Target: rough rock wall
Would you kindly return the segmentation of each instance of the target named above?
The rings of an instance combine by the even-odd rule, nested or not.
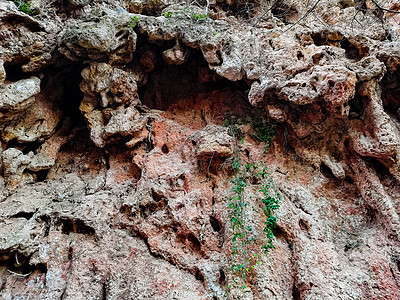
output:
[[[278,1],[270,10],[258,2],[212,1],[203,4],[153,1],[32,0],[33,14],[22,13],[11,1],[0,0],[0,123],[1,137],[0,160],[0,299],[397,299],[400,292],[399,112],[400,48],[396,13],[387,11],[400,9],[397,1],[378,1],[385,10],[379,9],[373,1],[319,1],[311,13],[303,1]],[[230,162],[235,155],[245,162],[264,160],[282,195],[273,249],[261,259],[262,263],[248,278],[246,292],[228,291],[231,284],[229,263],[232,235],[225,198],[229,195]],[[254,118],[260,110],[277,123],[277,133],[268,151],[264,151],[264,145],[247,134],[239,144],[229,128],[222,126],[227,117]],[[253,214],[255,224],[262,224],[266,218],[263,214]],[[243,131],[249,130],[249,125],[241,124]]]

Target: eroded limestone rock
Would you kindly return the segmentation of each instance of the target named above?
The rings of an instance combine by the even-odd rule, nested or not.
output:
[[[61,112],[60,108],[46,100],[43,95],[36,96],[33,108],[27,109],[26,113],[17,120],[14,121],[7,125],[2,132],[2,137],[3,141],[7,142],[14,139],[21,143],[27,143],[36,141],[40,142],[47,138],[52,134],[53,134],[61,118]]]
[[[248,299],[391,299],[399,294],[400,185],[399,180],[399,75],[400,57],[398,20],[388,11],[383,12],[370,0],[358,11],[357,1],[319,1],[313,13],[309,13],[306,1],[278,1],[274,7],[267,7],[268,3],[228,1],[208,1],[209,7],[168,1],[110,1],[106,2],[74,1],[52,4],[38,0],[32,1],[38,15],[31,15],[18,11],[12,1],[0,1],[0,224],[5,230],[0,231],[0,282],[2,297],[42,299],[223,299],[227,298]],[[266,255],[259,255],[260,264],[247,275],[246,291],[227,289],[233,283],[231,275],[232,232],[227,204],[231,188],[229,181],[233,174],[232,157],[244,164],[264,163],[282,194],[274,242],[275,248]],[[259,182],[253,177],[243,198],[251,209],[246,220],[260,239],[266,217],[263,213]],[[249,135],[256,113],[253,106],[266,111],[269,117],[279,123],[268,152],[263,142]],[[237,141],[230,131],[236,126],[244,135]],[[382,7],[399,10],[395,1],[386,1]],[[121,7],[137,14],[138,23],[131,27],[132,15]],[[232,114],[230,129],[222,126]],[[141,100],[153,108],[142,105]]]
[[[59,51],[72,60],[84,59],[88,58],[95,61],[107,58],[110,64],[115,64],[119,65],[128,63],[132,59],[136,44],[136,34],[130,26],[131,18],[128,13],[109,11],[99,12],[100,16],[93,16],[93,20],[77,21],[71,21],[61,34],[61,38],[59,42]]]
[[[10,120],[15,113],[19,113],[24,111],[32,105],[35,100],[35,96],[40,92],[40,79],[36,77],[34,77],[27,79],[23,79],[16,82],[7,84],[1,87],[0,94],[1,99],[0,101],[1,121],[6,121]]]

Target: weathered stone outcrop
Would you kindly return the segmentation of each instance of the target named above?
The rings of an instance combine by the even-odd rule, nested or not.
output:
[[[32,0],[29,11],[20,11],[13,1],[0,0],[0,227],[0,299],[243,299],[396,299],[400,293],[400,131],[400,92],[399,5],[397,1],[316,1],[314,8],[308,1],[294,0],[274,1],[274,5],[255,1],[206,1],[204,5],[174,1],[58,1]],[[232,230],[227,198],[231,189],[230,180],[239,161],[243,164],[264,163],[282,196],[273,241],[275,248],[257,258],[261,263],[247,273],[244,291],[236,288],[232,278]],[[266,217],[262,210],[258,177],[247,174],[245,201],[250,208],[244,223],[252,226],[261,244],[263,227]],[[265,130],[268,124],[275,124],[276,136],[270,141]]]

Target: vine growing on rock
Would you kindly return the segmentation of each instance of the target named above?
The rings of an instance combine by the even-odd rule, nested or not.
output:
[[[20,11],[25,13],[29,15],[35,14],[35,11],[31,9],[30,4],[31,3],[23,0],[13,0],[13,1],[17,7]]]
[[[248,275],[260,264],[260,252],[266,254],[269,250],[274,248],[273,241],[274,236],[273,231],[277,219],[274,215],[274,211],[279,208],[279,203],[281,195],[275,185],[272,177],[269,173],[265,162],[242,164],[238,154],[236,158],[232,163],[234,175],[230,180],[231,186],[230,195],[227,199],[229,212],[229,220],[232,233],[232,247],[230,255],[230,269],[232,280],[232,285],[227,286],[229,290],[236,288],[243,291],[247,289],[246,283]],[[252,123],[254,133],[249,136],[265,143],[267,148],[275,132],[274,127],[265,125],[267,123],[256,118],[257,121]],[[258,224],[254,215],[264,213],[266,218],[263,225]],[[235,129],[233,133],[237,139],[242,137],[242,131],[235,126],[229,125]]]

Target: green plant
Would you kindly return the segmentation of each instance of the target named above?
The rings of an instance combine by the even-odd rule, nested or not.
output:
[[[25,13],[31,15],[35,13],[35,11],[30,8],[30,2],[26,2],[23,0],[13,0],[13,1],[17,7],[20,11]]]
[[[233,286],[228,286],[246,290],[246,275],[261,263],[258,259],[260,250],[265,253],[274,248],[273,241],[273,231],[277,219],[274,215],[274,211],[279,208],[279,202],[281,196],[274,183],[272,178],[269,173],[265,164],[248,164],[243,167],[238,160],[234,160],[232,166],[235,172],[235,177],[230,180],[232,186],[231,191],[231,195],[228,199],[228,204],[230,219],[229,219],[232,232],[232,249],[230,259],[230,269],[232,273]],[[257,228],[252,227],[253,222],[249,217],[251,212],[260,212],[260,210],[265,214],[266,218],[263,229],[266,238],[265,243],[261,241]],[[249,198],[248,190],[251,186],[251,182],[258,182],[258,191],[257,195],[251,195],[259,206],[249,208],[249,202],[245,200]]]
[[[193,21],[200,22],[205,21],[209,19],[209,14],[207,11],[205,14],[199,13],[194,13],[191,8],[187,7],[183,9],[176,11],[171,11],[163,12],[162,15],[167,19],[165,23],[170,24],[170,25],[174,23],[176,25],[185,24],[188,20]]]
[[[229,128],[229,134],[237,139],[245,141],[244,140],[245,134],[239,126],[242,125],[249,123],[249,121],[243,118],[236,116],[226,115],[224,119],[223,126]]]
[[[130,25],[132,28],[136,27],[137,23],[138,25],[139,20],[137,16],[133,16],[131,19]]]
[[[163,15],[167,18],[171,18],[173,14],[172,12],[164,12]]]
[[[276,125],[271,123],[265,120],[267,120],[265,116],[260,113],[256,115],[251,124],[252,130],[253,128],[254,133],[250,134],[250,136],[253,140],[257,140],[266,144],[265,146],[265,150],[269,148],[270,144],[271,141],[276,132]]]
[[[191,16],[193,20],[200,21],[204,21],[208,20],[209,16],[209,13],[204,14],[200,14],[192,13],[192,15]]]
[[[274,215],[274,211],[279,208],[279,203],[281,196],[264,162],[254,163],[250,163],[243,166],[241,165],[239,148],[236,142],[236,157],[232,162],[232,168],[234,172],[234,176],[230,180],[231,187],[230,195],[227,199],[228,203],[229,219],[230,227],[232,231],[232,249],[230,255],[230,267],[233,283],[228,288],[237,288],[244,291],[246,288],[247,275],[260,264],[259,258],[260,252],[265,253],[274,248],[273,242],[274,234],[273,230],[276,224],[277,219]],[[271,127],[260,115],[255,117],[251,123],[253,134],[252,138],[266,143],[265,149],[267,149],[275,133],[275,126]],[[226,116],[224,122],[224,126],[229,127],[230,134],[242,143],[245,133],[237,126],[250,123],[249,120],[240,117]],[[254,224],[254,214],[265,214],[265,220],[262,230],[263,234],[260,233],[260,228]],[[254,204],[251,208],[249,202],[250,198]]]

